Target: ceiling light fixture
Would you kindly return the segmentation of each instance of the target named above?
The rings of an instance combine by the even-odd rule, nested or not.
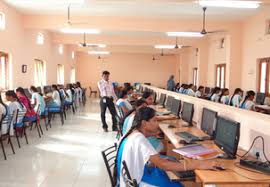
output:
[[[108,51],[88,51],[88,54],[95,55],[108,55],[111,53]]]
[[[249,1],[245,0],[241,1],[237,0],[200,0],[199,3],[201,6],[206,7],[217,7],[234,8],[246,8],[255,9],[259,7],[261,2],[259,1]]]
[[[70,28],[64,28],[60,30],[62,33],[73,34],[85,34],[83,33],[88,34],[100,34],[101,31],[97,29],[86,29]]]
[[[86,43],[86,46],[93,47],[104,48],[108,47],[104,44],[98,44]],[[80,44],[78,44],[81,48],[83,46],[81,42]]]
[[[155,45],[154,48],[159,49],[174,49],[175,47],[175,45]],[[180,45],[179,47],[181,47]]]
[[[205,35],[203,35],[199,32],[167,32],[167,36],[178,37],[202,37]]]

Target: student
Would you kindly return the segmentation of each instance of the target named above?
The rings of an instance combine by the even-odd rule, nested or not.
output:
[[[31,104],[35,106],[34,107],[35,112],[38,112],[38,108],[39,106],[39,111],[40,111],[39,115],[44,115],[45,110],[46,106],[46,105],[45,101],[43,97],[38,91],[36,87],[32,86],[31,85],[30,89],[32,92]]]
[[[22,103],[20,101],[16,94],[13,90],[9,90],[5,93],[6,97],[6,100],[10,102],[10,104],[8,106],[8,114],[12,116],[17,109],[19,113],[26,113],[26,109]],[[20,128],[23,127],[24,123],[23,125],[23,116],[19,117],[18,117],[16,125],[16,127]]]
[[[174,75],[171,75],[168,81],[167,82],[167,90],[172,91],[174,91],[175,86]]]
[[[174,91],[178,92],[180,88],[180,83],[177,83],[174,89]]]
[[[66,91],[65,90],[62,85],[57,85],[59,91],[61,95],[61,98],[66,99],[67,95]]]
[[[185,84],[183,88],[182,94],[187,94],[188,93],[189,85]]]
[[[239,88],[236,88],[234,92],[234,93],[230,99],[230,104],[231,106],[240,107],[240,105],[243,95],[243,90]]]
[[[189,84],[191,85],[188,85],[188,88],[186,94],[190,96],[195,96],[194,89],[195,88],[193,84]]]
[[[8,115],[7,111],[8,111],[7,105],[3,102],[1,94],[1,91],[0,93],[0,121],[6,119],[4,118],[8,119]],[[1,126],[2,124],[1,128],[1,132],[2,134],[6,134],[8,130],[8,123],[2,123]]]
[[[78,80],[78,82],[76,82],[76,85],[78,90],[79,102],[82,102],[82,99],[83,95],[82,97],[83,93],[83,87],[82,89],[81,84]]]
[[[214,102],[219,102],[220,94],[220,88],[219,87],[215,87],[210,97],[210,100]]]
[[[146,92],[143,93],[142,98],[145,99],[145,100],[148,106],[149,105],[153,105],[154,104],[154,100],[151,92],[146,91]]]
[[[124,113],[124,115],[129,114],[127,113],[133,109],[133,108],[131,104],[129,103],[128,98],[127,92],[126,90],[122,90],[120,93],[120,98],[117,100],[116,105],[121,108]]]
[[[29,121],[33,121],[37,120],[37,115],[33,107],[32,106],[30,101],[26,95],[23,88],[21,87],[20,87],[16,89],[16,94],[19,99],[20,103],[22,103],[26,109],[26,112],[24,117],[24,121],[29,122]]]
[[[57,87],[56,85],[52,85],[52,91],[53,89],[52,95],[52,99],[47,105],[48,108],[52,108],[56,107],[57,108],[61,106],[61,101],[62,103],[61,99],[61,95],[60,92]]]
[[[73,99],[73,96],[74,90],[72,90],[72,85],[71,84],[67,84],[66,91],[66,95],[65,102],[68,104],[72,103]]]
[[[225,88],[222,90],[222,91],[219,101],[220,103],[224,104],[229,105],[230,98],[229,95],[229,89]]]
[[[204,87],[203,86],[199,86],[199,87],[195,93],[195,97],[200,98],[202,98],[204,94]]]
[[[127,86],[125,89],[127,93],[128,97],[128,101],[135,101],[137,99],[137,95],[135,93],[134,95],[133,87],[131,86]]]
[[[138,110],[134,120],[134,125],[130,131],[124,136],[119,144],[119,148],[117,154],[117,160],[116,164],[117,172],[117,182],[120,187],[125,187],[125,185],[122,174],[122,161],[125,161],[129,170],[131,176],[138,182],[139,186],[158,186],[175,187],[184,186],[178,182],[172,182],[168,177],[164,170],[169,171],[181,171],[199,169],[211,169],[215,166],[214,162],[205,160],[203,161],[191,160],[193,161],[182,161],[182,163],[170,161],[169,159],[163,158],[158,153],[149,142],[146,138],[153,136],[158,129],[158,124],[156,118],[155,110],[149,107],[145,107]]]
[[[186,84],[182,84],[179,89],[178,91],[179,93],[183,93],[185,85]]]
[[[255,92],[251,90],[249,91],[248,91],[245,98],[241,104],[240,103],[240,108],[249,110],[256,111],[255,106],[254,100],[255,96]]]

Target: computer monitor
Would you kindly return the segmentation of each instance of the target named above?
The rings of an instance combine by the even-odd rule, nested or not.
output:
[[[177,116],[178,117],[179,117],[179,113],[181,108],[181,101],[177,99],[174,98],[172,103],[171,110],[170,108],[171,113]]]
[[[157,93],[153,91],[152,94],[153,99],[153,103],[156,104]]]
[[[265,93],[258,93],[256,94],[256,98],[255,102],[260,105],[263,105],[265,100]]]
[[[189,126],[192,126],[192,122],[194,111],[194,105],[190,103],[184,102],[183,105],[181,116],[182,120],[183,120],[189,124]]]
[[[32,95],[29,90],[28,88],[24,88],[25,95],[29,98],[33,97],[32,96]]]
[[[205,94],[209,94],[210,92],[210,88],[209,87],[205,87]]]
[[[174,97],[170,96],[168,96],[167,99],[165,106],[166,109],[169,110],[171,109]]]
[[[166,94],[161,93],[159,100],[159,105],[165,106],[164,105],[166,98]]]
[[[232,159],[236,158],[237,148],[238,150],[238,145],[240,137],[240,123],[227,119],[223,117],[218,116],[217,118],[215,134],[215,141],[214,139],[215,144],[223,150],[226,154],[227,155],[223,157],[225,158]]]
[[[206,108],[203,108],[201,123],[201,130],[203,131],[211,137],[215,136],[214,135],[215,128],[217,116],[217,112],[211,110]]]

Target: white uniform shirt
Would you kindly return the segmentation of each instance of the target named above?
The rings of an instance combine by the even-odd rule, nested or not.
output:
[[[219,100],[220,96],[217,94],[213,94],[211,98],[211,101],[218,102],[219,102]]]
[[[131,105],[127,99],[123,99],[121,98],[117,100],[116,105],[120,107],[121,107],[125,106],[129,111],[133,109],[132,105]]]
[[[192,89],[188,89],[187,94],[187,95],[191,96],[195,96],[195,94],[193,90]]]
[[[197,92],[196,90],[195,97],[199,98],[202,97],[202,93],[198,90]]]
[[[253,101],[247,100],[243,105],[242,109],[243,108],[249,110],[253,110],[254,112],[255,108],[255,103]],[[242,104],[241,102],[241,104],[240,107]]]
[[[98,82],[98,87],[100,92],[100,96],[103,97],[116,97],[115,95],[114,88],[111,82],[110,81],[106,81],[103,79]]]
[[[67,89],[69,90],[66,90],[68,96],[66,97],[66,101],[71,102],[72,102],[72,93],[71,89]]]
[[[233,106],[238,107],[240,107],[240,105],[242,98],[239,94],[238,94],[234,95],[234,96],[235,97],[231,98],[230,102],[231,101]]]
[[[59,94],[58,91],[54,90],[52,94],[53,101],[58,105],[61,106],[61,99]]]

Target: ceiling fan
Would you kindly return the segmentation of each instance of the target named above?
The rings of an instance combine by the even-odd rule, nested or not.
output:
[[[67,20],[65,24],[65,26],[67,26],[80,25],[87,24],[87,22],[73,22],[71,19],[71,4],[69,4],[67,10]]]
[[[161,49],[161,54],[159,55],[163,57],[164,56],[173,56],[175,54],[171,54],[167,53],[168,54],[164,53],[164,49]]]
[[[183,45],[180,45],[179,47],[178,42],[178,37],[176,37],[176,41],[174,49],[187,48],[192,46]]]
[[[88,47],[99,48],[100,46],[100,44],[88,44],[86,41],[86,33],[84,33],[83,36],[83,42],[79,43],[79,46],[84,47]]]

